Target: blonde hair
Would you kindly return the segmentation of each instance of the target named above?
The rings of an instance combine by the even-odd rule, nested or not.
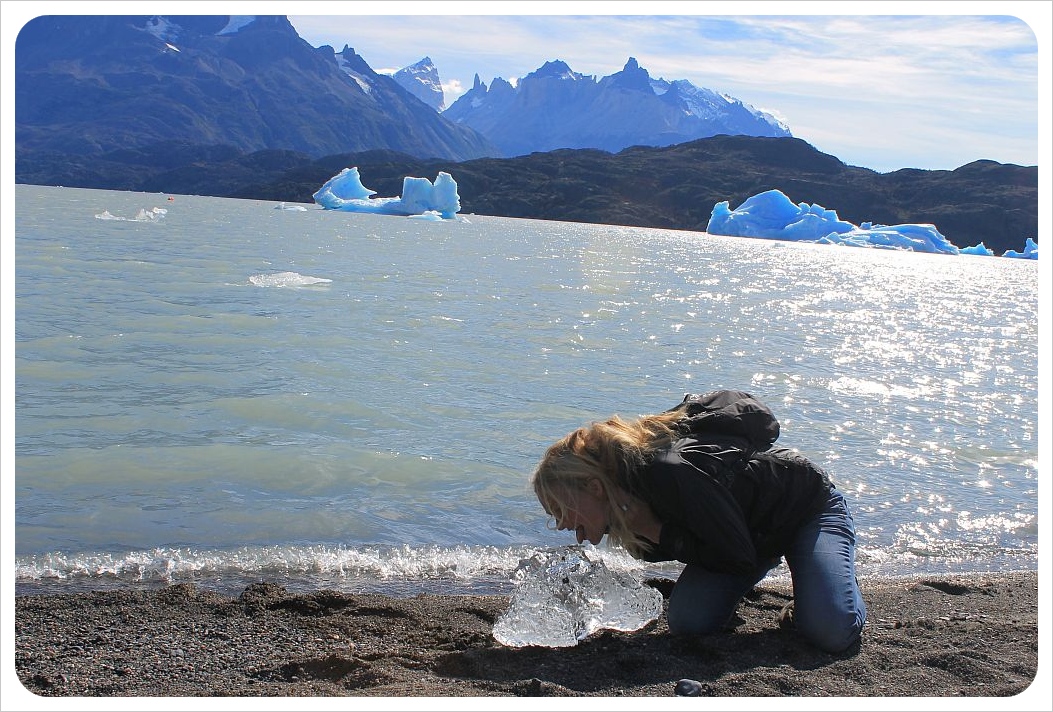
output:
[[[599,479],[609,500],[614,487],[618,487],[631,492],[651,454],[668,445],[676,438],[674,424],[684,416],[683,411],[668,411],[656,415],[644,416],[634,420],[625,420],[616,415],[605,421],[592,423],[586,427],[578,428],[548,448],[531,478],[531,484],[538,499],[549,514],[559,518],[560,514],[585,487],[590,480]],[[651,548],[650,543],[633,532],[628,526],[625,512],[611,500],[608,537],[611,543],[622,545],[631,555],[639,556]]]

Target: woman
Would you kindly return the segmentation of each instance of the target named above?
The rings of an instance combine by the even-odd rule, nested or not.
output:
[[[782,614],[809,642],[830,653],[843,653],[857,643],[867,614],[855,574],[855,530],[844,498],[823,470],[789,448],[772,447],[779,434],[779,424],[769,409],[746,392],[722,389],[702,395],[687,395],[678,407],[631,421],[616,417],[576,430],[549,448],[531,479],[536,495],[558,529],[575,531],[578,543],[598,544],[605,534],[635,557],[651,562],[676,560],[686,564],[671,593],[668,610],[669,631],[679,634],[710,634],[724,629],[741,598],[785,557],[793,582],[794,602]]]

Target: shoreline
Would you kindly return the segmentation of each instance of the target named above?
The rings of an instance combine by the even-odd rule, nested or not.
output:
[[[182,584],[147,591],[129,590],[16,596],[14,603],[14,665],[21,703],[61,703],[61,698],[182,697],[330,697],[413,698],[542,697],[674,697],[675,683],[684,677],[701,682],[702,696],[728,698],[782,696],[816,698],[858,697],[987,698],[984,710],[1049,698],[1039,674],[1038,571],[862,580],[869,615],[859,650],[838,656],[820,652],[778,626],[776,618],[790,591],[785,583],[765,580],[742,602],[728,632],[686,640],[668,634],[664,616],[635,633],[600,632],[571,648],[507,648],[493,639],[491,626],[510,601],[508,596],[423,594],[402,599],[381,594],[348,594],[325,590],[294,594],[274,583],[255,583],[233,597]],[[667,596],[671,581],[652,581]]]

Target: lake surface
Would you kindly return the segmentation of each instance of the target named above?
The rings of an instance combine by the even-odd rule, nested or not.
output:
[[[537,549],[573,543],[572,534],[550,531],[527,479],[547,445],[589,420],[664,411],[688,393],[728,387],[751,391],[770,405],[783,426],[780,440],[824,465],[850,500],[858,527],[860,573],[881,576],[1038,568],[1038,261],[954,256],[722,237],[701,233],[474,216],[441,222],[320,210],[284,210],[269,202],[18,185],[16,191],[15,413],[14,488],[16,586],[19,593],[180,582],[238,593],[246,582],[268,578],[295,589],[325,586],[347,591],[507,592],[515,565]],[[601,546],[609,566],[676,576],[677,565],[647,567]]]

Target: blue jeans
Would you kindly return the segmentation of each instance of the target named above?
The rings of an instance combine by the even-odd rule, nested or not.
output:
[[[786,550],[785,557],[792,578],[794,598],[794,621],[797,631],[814,645],[829,653],[843,653],[858,640],[866,618],[866,607],[862,598],[855,572],[855,536],[854,523],[842,494],[834,488],[824,509],[804,524]],[[751,575],[739,575],[714,572],[697,565],[686,566],[673,589],[669,602],[668,621],[670,632],[678,634],[710,634],[723,630],[741,599],[779,563],[779,557],[761,562]]]

